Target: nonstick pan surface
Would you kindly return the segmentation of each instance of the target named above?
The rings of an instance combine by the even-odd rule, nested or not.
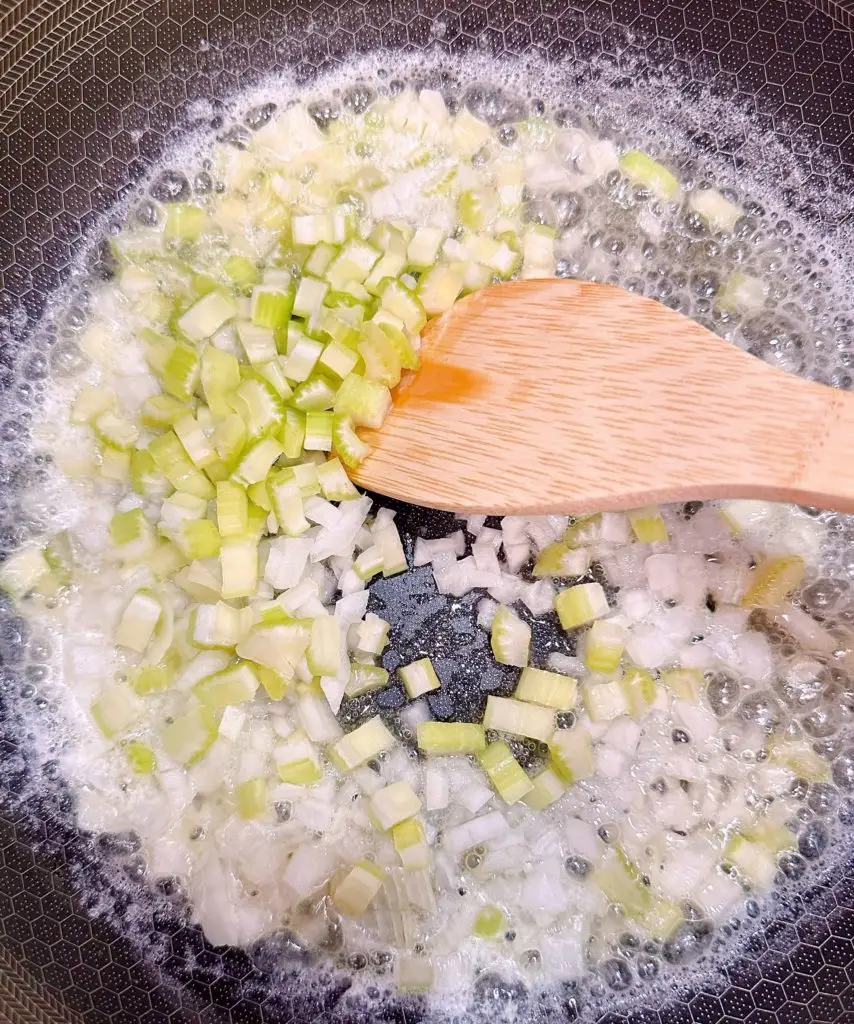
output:
[[[87,232],[183,133],[194,100],[220,100],[285,65],[305,81],[353,55],[378,48],[541,56],[575,61],[580,76],[618,72],[625,57],[680,79],[688,96],[704,85],[749,107],[801,161],[811,162],[814,185],[854,180],[854,38],[847,4],[798,0],[494,0],[327,0],[0,0],[0,389],[18,388],[14,400],[24,413],[36,400],[49,365],[66,357],[55,337],[24,349],[25,388],[12,380],[13,341],[28,336],[51,297],[66,280]],[[23,623],[6,607],[0,609],[0,1022],[211,1022],[420,1021],[427,1011],[421,1002],[398,1000],[360,1008],[349,1001],[347,975],[331,973],[313,989],[288,983],[287,973],[301,953],[284,934],[250,952],[210,948],[188,918],[180,893],[166,885],[152,902],[144,882],[115,887],[110,860],[122,859],[133,876],[134,837],[103,837],[95,846],[75,829],[72,800],[53,764],[38,765],[19,712],[30,701],[48,717],[56,710],[29,677],[23,659]],[[779,907],[724,970],[701,987],[644,1005],[618,1004],[603,1020],[650,1024],[854,1022],[854,861]],[[0,501],[13,502],[15,491],[39,468],[24,457],[13,431],[0,424]],[[544,1013],[556,1023],[590,1015],[582,991],[568,985],[521,1005],[519,1019]],[[394,621],[405,618],[417,597],[411,581],[378,583],[372,600]],[[452,517],[400,506],[397,518],[406,537],[440,535],[451,527]],[[426,626],[431,654],[453,649],[450,608],[442,607]],[[485,642],[449,689],[453,698],[488,661]],[[738,163],[741,140],[697,140]],[[21,800],[35,771],[42,772],[38,799]],[[17,543],[14,531],[0,537],[3,551]],[[92,893],[99,894],[100,915],[92,917]],[[854,829],[854,802],[842,803]]]

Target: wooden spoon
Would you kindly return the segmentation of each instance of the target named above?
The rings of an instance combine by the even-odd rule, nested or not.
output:
[[[381,430],[364,432],[374,450],[353,474],[356,482],[368,489],[420,505],[455,511],[500,514],[541,514],[635,508],[649,503],[718,498],[759,498],[854,511],[854,395],[797,378],[742,352],[691,320],[657,302],[612,286],[568,280],[529,280],[493,286],[464,299],[425,328],[421,369],[398,385],[393,406]]]

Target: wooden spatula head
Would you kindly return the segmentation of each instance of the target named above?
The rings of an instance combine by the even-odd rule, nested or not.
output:
[[[399,384],[392,409],[380,431],[365,432],[373,451],[353,475],[360,486],[417,504],[456,511],[502,514],[539,514],[639,507],[652,502],[729,497],[759,497],[854,510],[854,476],[841,443],[854,441],[854,406],[850,395],[796,378],[747,355],[694,322],[655,301],[606,285],[564,280],[535,280],[496,285],[463,299],[425,329],[421,369]]]

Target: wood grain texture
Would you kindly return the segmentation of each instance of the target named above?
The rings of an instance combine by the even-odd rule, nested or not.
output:
[[[536,514],[630,508],[654,502],[743,497],[791,501],[854,512],[854,395],[796,378],[740,351],[696,323],[657,302],[611,286],[566,280],[535,280],[497,285],[466,298],[425,329],[422,370],[397,388],[394,405],[380,431],[365,433],[374,449],[353,476],[361,486],[420,505],[450,510],[499,514]]]

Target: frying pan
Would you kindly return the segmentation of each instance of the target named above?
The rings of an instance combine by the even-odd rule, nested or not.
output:
[[[305,82],[353,54],[378,48],[517,56],[527,53],[574,61],[580,77],[619,72],[625,56],[682,81],[688,97],[704,86],[749,108],[811,172],[811,185],[840,184],[854,171],[854,22],[847,3],[797,0],[493,0],[10,0],[0,0],[0,378],[7,418],[0,426],[0,511],[13,505],[18,487],[38,480],[45,468],[27,459],[20,439],[50,367],[62,372],[75,355],[56,331],[32,332],[53,295],[69,277],[87,232],[182,134],[194,101],[221,99],[286,65]],[[420,1021],[429,1011],[415,999],[355,999],[349,990],[356,964],[337,961],[332,934],[328,965],[317,966],[311,987],[292,974],[306,953],[285,931],[249,951],[210,948],[192,922],[178,886],[165,881],[151,897],[132,836],[81,836],[56,760],[38,757],[34,715],[49,720],[57,711],[40,668],[25,651],[26,625],[6,606],[0,607],[0,1019],[16,1022],[157,1022]],[[815,877],[808,887],[771,905],[729,961],[696,984],[644,989],[639,980],[622,993],[619,975],[603,973],[601,987],[565,985],[515,998],[488,979],[466,1015],[564,1021],[586,1018],[647,1024],[854,1022],[854,859]],[[391,619],[402,655],[450,657],[460,644],[458,621],[466,603],[438,600],[423,608],[428,582],[418,576],[375,585],[372,606]],[[474,638],[450,685],[449,704],[434,713],[449,717],[489,665],[485,644]],[[400,505],[397,518],[406,537],[439,535],[452,527],[450,517]],[[697,143],[722,153],[737,167],[742,142],[737,135],[725,139],[699,138]],[[13,548],[34,524],[19,520],[0,530],[0,549]],[[833,812],[854,827],[854,803],[845,796]],[[415,635],[402,625],[416,613],[422,626]],[[109,273],[95,252],[88,259],[95,272]],[[833,225],[833,213],[806,212]],[[546,630],[535,638],[542,648],[552,642]]]

